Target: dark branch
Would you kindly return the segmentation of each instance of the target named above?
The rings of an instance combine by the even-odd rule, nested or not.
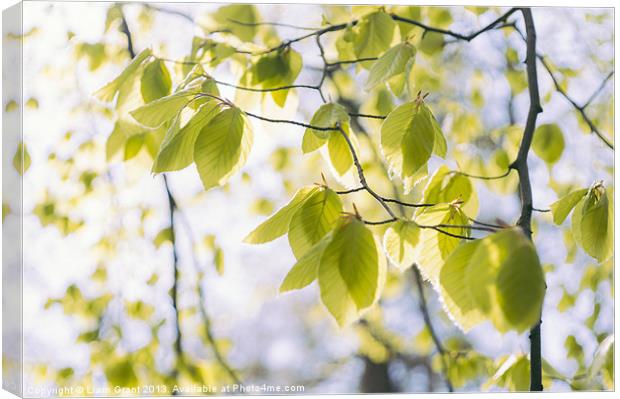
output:
[[[511,171],[510,167],[506,172],[500,175],[494,176],[484,176],[471,174],[460,171],[451,171],[450,173],[454,174],[458,174],[471,178],[475,179],[488,180],[492,180],[501,179],[507,177],[510,173]]]
[[[551,67],[543,54],[537,52],[536,57],[541,63],[550,77],[557,92],[568,101],[579,114],[584,121],[588,126],[592,132],[600,138],[606,146],[613,150],[615,146],[602,133],[586,113],[586,109],[591,103],[601,92],[614,73],[613,71],[608,74],[596,90],[591,95],[584,105],[578,104],[563,88],[553,72]],[[527,39],[526,37],[517,26],[512,26],[525,42]]]
[[[161,13],[177,16],[187,20],[188,21],[192,23],[195,23],[194,18],[190,15],[185,13],[178,10],[163,8],[147,3],[145,3],[144,6],[145,8],[160,12]]]
[[[435,346],[436,347],[440,357],[446,383],[449,391],[454,393],[454,389],[447,373],[448,369],[447,360],[445,357],[446,352],[440,339],[433,326],[427,304],[424,289],[423,281],[416,264],[414,264],[411,268],[413,272],[415,282],[419,296],[419,307],[428,330]]]
[[[536,125],[538,114],[542,112],[538,85],[537,68],[536,33],[531,9],[523,7],[522,11],[526,28],[526,66],[530,104],[526,124],[516,161],[510,166],[519,173],[519,190],[522,204],[520,217],[518,223],[526,236],[531,240],[531,221],[533,205],[533,200],[527,160]],[[530,391],[543,391],[542,380],[541,335],[539,322],[530,332]]]
[[[285,23],[273,22],[247,22],[239,21],[234,19],[228,18],[229,21],[239,25],[246,26],[271,26],[284,27],[288,28],[301,30],[316,31],[321,28],[299,26]]]
[[[423,29],[427,32],[437,33],[452,37],[456,39],[467,41],[471,41],[484,32],[494,29],[498,25],[506,21],[508,17],[518,10],[515,8],[511,8],[511,9],[483,28],[468,35],[463,34],[444,29],[433,27],[412,19],[406,18],[395,14],[391,14],[392,18],[397,21],[403,22],[417,26]]]

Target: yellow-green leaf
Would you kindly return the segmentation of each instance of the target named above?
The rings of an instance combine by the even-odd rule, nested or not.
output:
[[[29,168],[31,164],[31,159],[26,146],[24,142],[19,142],[14,156],[12,162],[13,166],[19,174],[23,176]]]
[[[378,11],[367,15],[356,25],[356,34],[354,40],[354,50],[357,57],[362,58],[377,57],[390,47],[394,34],[396,24],[388,14],[382,11]]]
[[[187,123],[181,129],[175,123],[169,127],[157,154],[151,172],[156,173],[180,170],[190,165],[194,159],[194,147],[198,136],[202,130],[220,110],[219,105],[214,101],[209,101],[202,105]]]
[[[589,189],[581,189],[572,192],[553,203],[550,207],[551,211],[553,215],[553,219],[554,223],[558,225],[562,224],[568,215],[573,209],[577,204],[578,202],[582,200],[587,193]]]
[[[418,100],[416,100],[397,107],[387,117],[381,127],[381,148],[391,170],[398,176],[402,178],[413,176],[418,171],[424,168],[431,156],[435,145],[436,127],[433,122],[434,117],[426,105]]]
[[[286,276],[279,289],[280,293],[287,292],[293,290],[301,289],[312,283],[317,277],[319,264],[324,251],[331,241],[333,237],[332,232],[328,232],[324,237],[305,253],[291,269]]]
[[[409,42],[403,42],[398,44],[387,51],[374,63],[370,70],[368,79],[365,87],[367,91],[371,89],[380,83],[384,82],[393,77],[404,73],[408,64],[415,56],[416,49]]]
[[[613,253],[613,223],[612,219],[613,212],[611,208],[613,206],[608,197],[608,190],[601,186],[590,189],[584,200],[580,221],[581,234],[580,238],[581,244],[585,251],[591,256],[602,262],[609,258]]]
[[[531,241],[517,228],[510,228],[490,235],[481,240],[470,260],[466,272],[465,279],[471,295],[480,311],[491,320],[497,329],[502,332],[512,329],[522,332],[530,328],[539,321],[545,292],[544,277],[541,264]]]
[[[221,7],[212,15],[214,20],[218,23],[219,27],[227,30],[244,42],[248,42],[252,41],[258,30],[258,26],[253,24],[259,22],[258,12],[253,4],[232,4]]]
[[[316,187],[304,187],[296,192],[292,200],[268,219],[257,227],[245,237],[244,242],[252,244],[259,244],[271,241],[285,234],[289,231],[289,227],[291,220],[296,212],[311,195],[319,189]]]
[[[145,65],[141,80],[141,92],[144,102],[148,103],[170,94],[172,84],[169,72],[163,60],[157,59]]]
[[[467,268],[470,260],[478,247],[479,240],[463,243],[454,250],[446,260],[445,264],[440,272],[439,281],[439,286],[443,305],[450,317],[457,326],[466,332],[484,320],[484,315],[479,311],[475,302],[470,293],[466,278]]]
[[[395,265],[402,270],[406,269],[412,266],[416,257],[415,249],[420,240],[421,230],[414,222],[398,221],[388,228],[384,234],[383,245],[385,251],[391,263]]]
[[[181,111],[185,107],[196,97],[197,91],[194,89],[188,89],[173,94],[150,102],[130,112],[131,115],[140,123],[145,126],[152,127],[157,127],[166,122],[171,120],[176,117]]]
[[[382,260],[372,233],[366,227],[364,223],[353,217],[347,217],[334,231],[334,236],[325,249],[320,261],[318,277],[322,301],[341,327],[356,319],[360,311],[369,307],[378,299],[385,273],[385,264]]]
[[[129,65],[113,80],[100,89],[94,95],[101,100],[107,102],[112,102],[116,95],[127,82],[135,77],[135,75],[144,61],[153,54],[150,49],[145,49],[133,59]]]
[[[206,190],[219,185],[223,185],[227,180],[245,164],[253,142],[252,131],[246,123],[242,111],[237,108],[229,108],[216,115],[201,131],[196,140],[194,150],[194,159],[201,179]]]
[[[308,197],[294,214],[289,225],[288,240],[295,257],[299,259],[311,248],[323,238],[327,233],[333,229],[334,225],[341,216],[342,206],[339,196],[332,190],[328,188],[321,188]]]
[[[564,138],[561,128],[556,124],[545,124],[539,126],[535,131],[532,143],[532,149],[539,157],[549,164],[552,164],[558,161],[561,157],[565,145]]]

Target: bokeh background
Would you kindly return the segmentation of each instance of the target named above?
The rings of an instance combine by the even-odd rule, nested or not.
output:
[[[175,311],[169,295],[173,282],[171,243],[155,239],[170,221],[162,177],[150,174],[151,159],[144,149],[133,160],[106,159],[105,145],[114,123],[110,107],[97,101],[91,94],[119,73],[128,61],[125,37],[115,26],[105,27],[111,2],[29,2],[24,4],[24,139],[32,162],[24,177],[24,270],[23,293],[25,384],[45,388],[81,383],[97,387],[107,386],[115,366],[122,375],[134,374],[141,385],[174,376]],[[423,322],[411,274],[392,271],[381,304],[367,319],[402,355],[394,355],[362,325],[339,329],[318,300],[317,285],[287,295],[277,295],[279,283],[295,261],[285,238],[259,247],[241,243],[244,236],[274,210],[286,203],[296,188],[319,181],[321,170],[329,171],[320,156],[303,156],[300,147],[303,130],[294,126],[272,125],[252,120],[256,142],[245,168],[224,187],[205,192],[194,166],[168,175],[170,186],[184,215],[177,228],[180,270],[178,307],[183,346],[200,376],[175,376],[183,383],[228,381],[207,343],[201,306],[210,318],[209,328],[229,363],[246,384],[303,385],[306,393],[343,393],[371,391],[375,388],[412,392],[445,391],[433,346]],[[421,76],[437,82],[430,96],[452,150],[464,156],[479,157],[483,166],[489,161],[484,146],[470,143],[479,136],[488,135],[509,124],[509,106],[515,123],[523,125],[528,105],[527,91],[517,92],[506,71],[508,47],[522,60],[525,48],[519,36],[507,29],[492,31],[471,42],[446,43],[436,55],[419,54]],[[544,359],[563,376],[578,374],[580,363],[589,364],[601,338],[613,332],[613,288],[610,279],[592,259],[565,240],[563,231],[552,224],[548,214],[535,214],[536,245],[547,272],[542,345]],[[539,51],[548,56],[571,96],[582,104],[613,67],[613,11],[608,9],[534,8]],[[545,208],[559,197],[556,188],[568,185],[587,187],[597,178],[612,184],[613,152],[587,131],[573,107],[555,90],[547,72],[538,69],[544,110],[538,123],[557,123],[563,130],[566,148],[560,161],[551,168],[534,155],[529,156],[535,206]],[[435,292],[428,288],[427,295],[434,323],[442,340],[465,352],[461,374],[464,380],[458,391],[509,390],[492,377],[507,355],[528,353],[527,334],[499,334],[487,323],[464,335],[448,319]],[[138,51],[147,47],[176,60],[189,53],[193,35],[204,34],[201,25],[219,4],[157,4],[163,11],[133,3],[122,6]],[[477,181],[481,220],[515,222],[519,211],[519,196]],[[256,6],[263,20],[318,27],[327,6],[274,4]],[[292,92],[285,110],[268,104],[256,109],[270,116],[308,121],[321,102],[316,93]],[[477,13],[462,7],[450,7],[450,30],[469,33],[496,18],[502,9],[488,9]],[[613,134],[613,82],[608,84],[587,110],[607,135]],[[313,40],[293,45],[303,56],[306,67],[321,65]],[[315,82],[320,73],[305,67],[296,82]],[[546,388],[560,392],[576,388],[556,378]],[[300,35],[299,31],[285,27],[275,28],[282,39]],[[234,83],[234,73],[222,65],[217,78]],[[367,72],[352,73],[353,79],[363,86]],[[234,89],[220,87],[224,97],[235,98]],[[355,100],[364,103],[362,90],[348,94]],[[378,125],[371,121],[367,130],[378,134]],[[5,224],[18,217],[8,212]],[[514,67],[524,78],[522,64]],[[175,77],[179,66],[169,65]],[[566,345],[570,335],[577,344]]]

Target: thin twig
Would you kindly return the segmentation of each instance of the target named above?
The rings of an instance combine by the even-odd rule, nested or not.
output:
[[[234,19],[228,18],[229,21],[239,25],[246,26],[254,27],[261,26],[272,26],[283,27],[301,30],[316,31],[321,28],[299,26],[285,23],[275,22],[247,22],[239,21]]]
[[[206,308],[207,296],[201,280],[197,280],[197,285],[199,300],[199,309],[203,322],[206,338],[211,348],[213,354],[217,362],[225,371],[234,383],[238,385],[244,384],[236,372],[229,363],[219,348],[213,332],[211,319]],[[173,203],[175,204],[174,208],[179,217],[177,217],[185,228],[188,238],[193,249],[197,242],[188,219],[179,207],[172,196]],[[194,251],[192,250],[192,259],[197,276],[202,274],[200,265]]]
[[[177,16],[187,20],[192,23],[195,23],[194,18],[190,15],[178,10],[173,9],[163,8],[147,3],[145,3],[144,6],[145,8],[160,12],[161,13]]]
[[[494,176],[486,176],[471,174],[465,172],[459,171],[452,171],[448,173],[462,175],[467,177],[475,179],[488,180],[492,180],[501,179],[506,177],[510,174],[511,170],[510,167],[506,172],[500,175]]]
[[[489,24],[479,30],[467,35],[451,31],[451,30],[442,29],[430,26],[415,20],[403,17],[396,14],[390,14],[393,20],[411,24],[422,28],[427,32],[437,33],[452,37],[456,39],[467,41],[471,41],[484,32],[494,29],[498,25],[506,21],[508,17],[518,10],[516,8],[512,8]]]
[[[579,105],[564,89],[556,77],[551,67],[543,54],[537,52],[536,57],[541,63],[550,77],[557,92],[571,104],[580,115],[591,131],[600,138],[606,146],[613,150],[615,146],[602,133],[586,113],[586,108],[598,95],[603,89],[607,82],[610,80],[614,73],[613,71],[607,75],[599,86],[588,99],[584,105]],[[527,40],[526,36],[515,24],[514,28],[524,41]]]
[[[433,326],[428,308],[424,291],[423,281],[417,266],[414,264],[412,271],[419,296],[419,302],[420,312],[422,313],[425,323],[440,357],[444,376],[449,392],[454,392],[453,386],[448,376],[448,365],[445,356],[446,352],[440,339]]]

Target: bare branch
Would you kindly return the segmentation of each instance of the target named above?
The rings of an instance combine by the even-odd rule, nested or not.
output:
[[[273,22],[247,22],[239,21],[234,19],[228,18],[229,21],[239,25],[246,26],[271,26],[284,27],[288,28],[301,30],[316,31],[322,29],[320,28],[299,26],[285,23]]]
[[[604,134],[603,134],[589,117],[586,112],[587,106],[600,94],[607,82],[610,80],[614,73],[613,71],[608,74],[596,90],[591,95],[584,105],[579,105],[564,89],[556,77],[551,67],[547,61],[547,57],[537,51],[536,57],[541,63],[550,77],[557,92],[565,98],[575,109],[594,134],[597,135],[606,146],[613,150],[614,146]],[[512,26],[525,42],[527,38],[516,25]]]
[[[152,4],[146,3],[144,3],[144,7],[151,10],[157,11],[161,13],[177,16],[182,18],[192,23],[195,23],[194,19],[191,15],[178,10],[159,7]]]
[[[419,307],[428,330],[440,356],[445,381],[449,391],[454,392],[453,386],[448,376],[447,372],[448,368],[447,361],[445,357],[446,352],[440,339],[434,328],[433,324],[431,320],[425,295],[423,281],[417,266],[415,263],[412,268],[412,271],[419,296]]]
[[[465,176],[471,178],[475,179],[488,180],[492,180],[501,179],[506,177],[510,174],[511,170],[510,167],[506,172],[500,175],[494,176],[484,176],[471,174],[460,171],[452,171],[449,173],[453,174],[457,174]]]
[[[526,31],[526,65],[530,103],[527,119],[517,158],[510,166],[519,173],[519,190],[522,204],[520,217],[518,223],[526,236],[531,240],[531,220],[533,205],[533,200],[527,159],[536,126],[538,114],[542,112],[539,93],[537,71],[536,33],[531,8],[521,9],[525,21]],[[530,332],[530,391],[543,391],[542,379],[541,335],[539,322]]]
[[[403,22],[417,26],[425,30],[425,32],[430,32],[437,33],[452,37],[459,40],[470,41],[474,39],[481,34],[485,32],[493,29],[498,25],[506,21],[508,17],[518,10],[516,8],[511,8],[511,9],[481,29],[467,35],[451,31],[451,30],[442,29],[430,26],[415,20],[403,17],[396,14],[390,14],[395,21]]]

